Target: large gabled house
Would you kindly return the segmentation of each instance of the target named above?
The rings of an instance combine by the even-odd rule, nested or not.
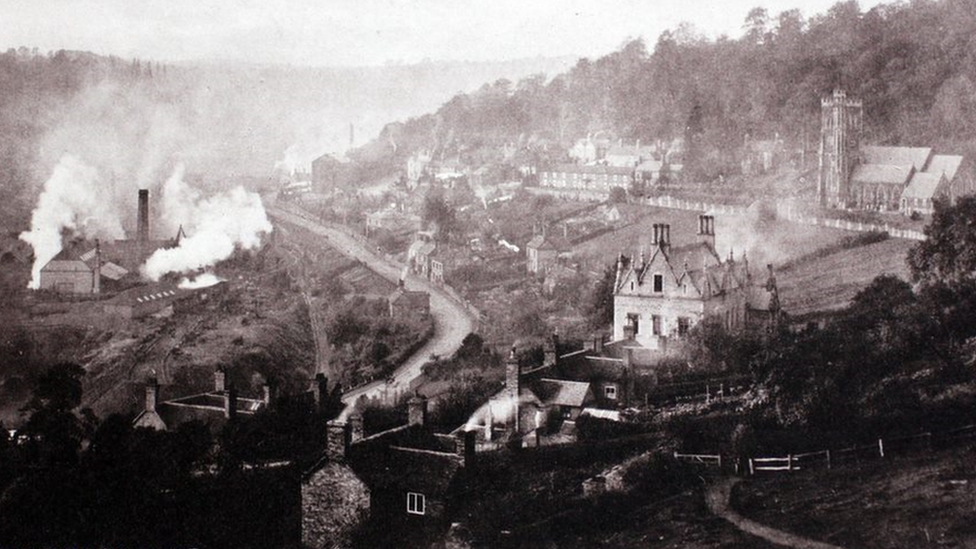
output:
[[[724,261],[715,250],[714,217],[703,214],[700,218],[697,242],[676,247],[671,245],[669,224],[653,225],[653,247],[649,256],[629,257],[622,255],[618,257],[614,287],[613,341],[631,339],[649,349],[666,354],[669,340],[684,337],[698,323],[707,318],[717,320],[728,330],[771,327],[781,315],[775,280],[769,265],[769,277],[761,284],[752,278],[747,258],[737,260],[730,254]]]

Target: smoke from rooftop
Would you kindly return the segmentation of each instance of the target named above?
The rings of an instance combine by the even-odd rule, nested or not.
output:
[[[100,184],[97,170],[74,155],[65,155],[61,159],[46,182],[32,213],[30,230],[21,234],[20,238],[32,246],[35,258],[32,270],[32,277],[29,287],[35,289],[40,286],[40,269],[61,251],[63,234],[93,238],[121,238],[124,234],[115,201],[111,197],[110,189]]]

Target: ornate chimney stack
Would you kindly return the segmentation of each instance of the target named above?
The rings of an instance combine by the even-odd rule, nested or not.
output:
[[[713,248],[715,247],[715,240],[714,217],[710,215],[700,215],[698,218],[698,238],[700,242],[707,243]]]

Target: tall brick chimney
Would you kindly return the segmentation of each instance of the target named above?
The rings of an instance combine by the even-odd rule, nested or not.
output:
[[[149,239],[149,189],[139,189],[138,194],[137,229],[137,240],[141,243],[146,243]]]
[[[463,458],[465,467],[471,465],[476,453],[476,431],[472,431],[462,430],[457,433],[455,442],[456,446],[456,453]]]
[[[237,393],[235,389],[231,387],[223,393],[224,417],[230,419],[236,417],[237,407]]]
[[[312,386],[312,391],[316,410],[320,412],[323,410],[328,402],[329,397],[328,392],[328,378],[322,373],[316,373]]]

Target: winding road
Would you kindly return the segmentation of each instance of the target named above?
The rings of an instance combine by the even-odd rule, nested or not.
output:
[[[465,307],[453,299],[445,292],[422,278],[409,275],[405,282],[406,289],[427,291],[430,295],[430,309],[434,324],[434,335],[424,346],[406,360],[394,373],[389,380],[376,381],[353,389],[343,394],[343,402],[350,405],[362,397],[386,399],[393,399],[409,391],[411,382],[420,376],[422,367],[432,355],[449,356],[459,348],[463,339],[475,328],[475,321]],[[360,261],[382,277],[395,283],[399,280],[404,266],[388,261],[375,253],[357,239],[335,226],[321,223],[309,216],[285,210],[277,205],[267,205],[268,214],[276,222],[283,222],[303,228],[327,239],[330,247],[353,259]]]

